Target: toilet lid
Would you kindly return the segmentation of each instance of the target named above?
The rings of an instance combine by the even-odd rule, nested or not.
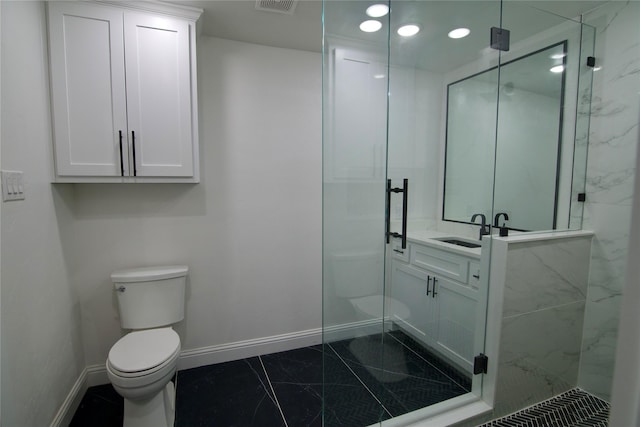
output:
[[[180,340],[178,335],[171,327],[131,332],[123,337],[111,348],[108,358],[110,364],[119,371],[125,373],[145,371],[153,368],[161,364],[174,355],[180,349]]]

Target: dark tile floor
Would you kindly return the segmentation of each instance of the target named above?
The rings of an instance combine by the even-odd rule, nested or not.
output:
[[[420,346],[416,341],[399,331],[335,342],[324,346],[319,345],[235,361],[180,371],[177,376],[176,427],[230,426],[293,427],[322,425],[323,383],[324,387],[324,426],[366,426],[468,392],[471,386],[470,378],[466,377]],[[71,426],[122,426],[123,400],[109,384],[88,389],[72,421]]]

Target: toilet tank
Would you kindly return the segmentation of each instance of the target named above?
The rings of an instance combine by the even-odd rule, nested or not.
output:
[[[355,298],[373,295],[378,295],[383,292],[384,262],[384,252],[363,252],[361,253],[350,253],[336,254],[330,257],[331,263],[332,275],[336,296],[343,298]]]
[[[111,277],[116,292],[120,315],[121,326],[126,329],[144,329],[164,326],[179,322],[184,318],[185,296],[185,285],[189,267],[178,265],[127,269],[114,272]]]

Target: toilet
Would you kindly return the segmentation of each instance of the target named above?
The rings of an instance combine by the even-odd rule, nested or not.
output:
[[[381,296],[383,286],[384,268],[383,256],[379,253],[365,252],[363,253],[348,253],[332,255],[332,267],[333,279],[336,296],[347,299],[353,307],[358,319],[362,321],[377,319],[381,319],[383,315],[403,319],[409,318],[410,309],[403,303],[389,296]]]
[[[181,347],[180,338],[170,325],[181,321],[184,317],[185,285],[188,267],[179,265],[139,268],[116,271],[110,275],[116,291],[122,328],[132,330],[114,344],[110,350],[106,364],[107,375],[114,388],[124,399],[124,427],[173,427],[175,418],[175,388],[171,380],[174,376]]]

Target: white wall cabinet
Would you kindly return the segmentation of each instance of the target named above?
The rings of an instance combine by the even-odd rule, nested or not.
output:
[[[466,371],[472,372],[475,324],[478,294],[477,280],[473,275],[479,273],[479,264],[476,260],[426,245],[410,244],[405,251],[411,255],[405,259],[404,255],[393,251],[391,265],[391,296],[406,305],[411,313],[403,318],[395,313],[391,313],[392,321],[399,327]]]
[[[195,22],[201,12],[196,9],[179,9],[180,17],[175,17],[162,13],[125,9],[97,3],[63,2],[48,2],[51,86],[54,135],[54,157],[57,182],[195,182],[199,181],[195,40]]]

